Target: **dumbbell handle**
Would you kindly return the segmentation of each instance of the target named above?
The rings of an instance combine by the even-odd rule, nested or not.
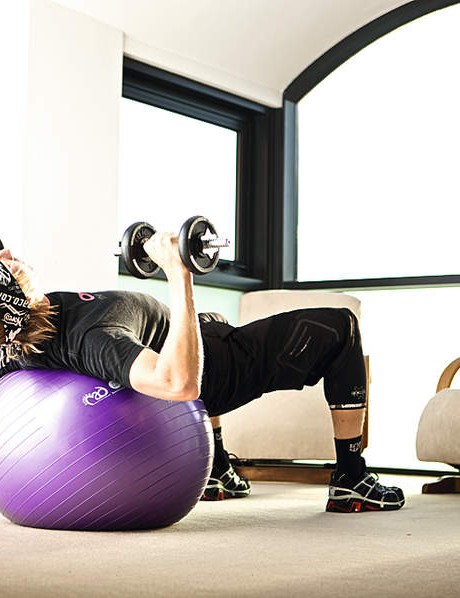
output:
[[[201,240],[200,242],[203,250],[210,249],[218,249],[228,247],[231,245],[231,241],[227,238],[214,237],[216,238]],[[115,250],[114,255],[116,257],[121,257],[121,251],[120,246]],[[148,240],[146,239],[141,241],[142,245]]]
[[[223,238],[215,237],[216,238],[204,239],[206,240],[201,239],[199,242],[201,243],[203,249],[207,249],[216,248],[216,249],[228,247],[231,245],[231,241],[227,238]],[[142,240],[142,245],[144,245],[148,239]]]
[[[228,247],[230,246],[231,242],[228,238],[224,238],[216,237],[217,238],[209,239],[204,239],[206,240],[201,239],[201,243],[203,247],[203,249],[211,249],[216,248],[216,249]]]

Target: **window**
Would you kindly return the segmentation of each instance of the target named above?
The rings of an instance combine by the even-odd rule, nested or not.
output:
[[[119,236],[131,222],[147,220],[158,230],[179,231],[181,224],[190,216],[205,215],[215,227],[220,236],[230,238],[231,246],[220,251],[220,259],[235,260],[236,221],[237,135],[235,131],[128,99],[123,98],[121,107]]]
[[[213,272],[197,279],[198,283],[244,290],[257,289],[266,284],[268,267],[266,230],[260,226],[267,209],[266,159],[270,110],[257,104],[129,59],[125,59],[120,132],[119,235],[133,222],[146,219],[158,230],[179,231],[181,225],[189,216],[202,215],[210,219],[220,236],[231,239],[231,247],[221,250],[218,266]]]
[[[458,275],[460,271],[457,257],[459,204],[458,141],[460,134],[460,81],[457,75],[460,50],[460,5],[455,5],[412,22],[384,36],[349,60],[309,93],[298,103],[299,146],[298,281],[373,279]]]

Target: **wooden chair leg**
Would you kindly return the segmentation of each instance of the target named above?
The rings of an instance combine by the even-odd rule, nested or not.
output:
[[[435,482],[429,483],[424,484],[422,488],[422,493],[425,494],[452,493],[460,493],[460,476],[444,476]]]

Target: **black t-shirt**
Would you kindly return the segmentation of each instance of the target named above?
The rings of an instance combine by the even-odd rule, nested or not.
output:
[[[0,377],[9,372],[20,369],[68,369],[130,388],[129,373],[134,360],[146,346],[157,352],[161,351],[169,329],[169,309],[150,295],[126,291],[105,291],[93,293],[52,292],[46,295],[56,312],[52,319],[56,329],[55,335],[40,346],[41,353],[0,364]],[[229,411],[259,395],[261,391],[255,395],[250,383],[252,363],[255,351],[250,349],[253,339],[241,338],[241,334],[233,334],[240,330],[222,321],[209,321],[199,316],[204,349],[204,368],[201,397],[211,415],[217,415]]]
[[[46,294],[52,306],[58,309],[52,319],[56,327],[56,334],[41,346],[43,353],[31,355],[18,361],[12,361],[0,369],[0,376],[15,369],[68,369],[84,374],[115,382],[129,388],[129,372],[132,364],[141,351],[146,347],[150,347],[157,352],[161,350],[169,329],[169,311],[167,307],[149,295],[124,291],[106,291],[94,293],[55,292]]]

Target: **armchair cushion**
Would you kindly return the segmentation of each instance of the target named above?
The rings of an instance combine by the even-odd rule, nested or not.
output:
[[[422,461],[439,462],[453,465],[460,464],[460,389],[454,389],[446,388],[441,390],[429,400],[422,413],[419,423],[416,440],[416,449],[418,458]]]

